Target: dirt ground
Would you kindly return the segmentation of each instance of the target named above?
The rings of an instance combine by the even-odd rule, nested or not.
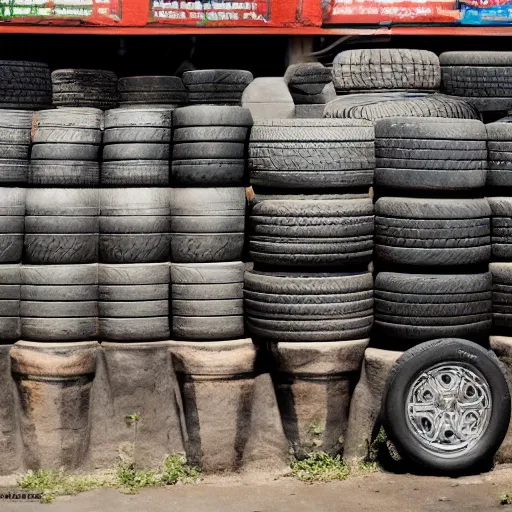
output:
[[[108,512],[112,511],[133,512],[168,512],[174,510],[181,512],[363,512],[369,511],[388,512],[484,512],[496,510],[512,512],[512,506],[501,506],[498,499],[502,493],[512,492],[512,465],[498,467],[494,472],[475,476],[457,478],[399,475],[381,472],[351,478],[341,482],[307,484],[288,477],[271,479],[267,476],[252,475],[244,477],[209,477],[199,484],[174,486],[166,488],[144,489],[137,495],[124,495],[113,489],[98,490],[71,497],[58,498],[54,503],[46,505],[35,502],[0,502],[0,512]]]

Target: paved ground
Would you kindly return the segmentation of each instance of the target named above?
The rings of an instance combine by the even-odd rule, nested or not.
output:
[[[139,495],[124,495],[112,489],[94,491],[71,497],[59,498],[52,504],[1,502],[0,512],[111,512],[167,512],[175,510],[182,512],[362,512],[370,511],[387,512],[484,512],[496,510],[511,512],[512,507],[499,505],[499,495],[504,492],[512,492],[512,467],[503,467],[484,475],[454,479],[445,478],[377,473],[360,477],[354,477],[344,482],[320,484],[305,484],[290,478],[281,478],[269,481],[253,477],[242,479],[230,477],[210,478],[200,484],[143,490]]]

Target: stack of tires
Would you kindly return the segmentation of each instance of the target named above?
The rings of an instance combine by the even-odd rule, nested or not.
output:
[[[486,125],[488,140],[489,159],[488,184],[487,194],[492,213],[492,262],[490,266],[493,283],[493,329],[495,334],[509,336],[512,325],[512,169],[512,125],[507,117],[503,119]]]
[[[122,108],[105,111],[105,126],[103,152],[103,160],[101,170],[101,182],[102,186],[145,187],[163,187],[168,186],[169,180],[172,116],[172,109],[164,108],[142,106],[135,108]]]
[[[119,101],[117,85],[117,77],[115,73],[110,71],[85,69],[61,69],[53,71],[51,75],[53,95],[53,105],[57,107],[90,107],[105,110],[114,108],[118,106]]]
[[[390,349],[407,349],[420,342],[442,337],[459,337],[486,344],[491,329],[491,278],[488,268],[491,253],[490,236],[490,205],[483,196],[486,177],[487,157],[485,125],[476,120],[437,119],[397,117],[379,120],[376,124],[376,162],[375,247],[376,263],[374,336],[377,344]]]
[[[245,88],[253,81],[253,76],[251,72],[245,70],[225,69],[209,69],[205,70],[185,71],[182,76],[183,83],[187,89],[188,93],[188,99],[191,104],[234,105],[241,105],[242,95]]]
[[[486,119],[496,119],[504,116],[512,107],[512,52],[482,51],[457,52],[442,52],[440,59],[442,74],[442,89],[445,94],[459,97],[470,103],[480,111]]]
[[[255,268],[246,273],[244,294],[247,327],[251,335],[258,341],[281,342],[285,341],[309,343],[322,341],[335,342],[365,338],[369,335],[373,320],[372,276],[366,269],[372,258],[373,240],[373,204],[367,193],[373,178],[374,154],[374,134],[372,124],[366,121],[344,120],[296,120],[262,120],[253,127],[249,149],[249,164],[256,197],[250,213],[249,251]]]
[[[441,82],[441,70],[438,57],[434,53],[424,50],[394,49],[359,49],[341,52],[333,61],[332,76],[338,98],[328,103],[324,111],[324,117],[335,118],[354,118],[375,121],[382,118],[397,116],[436,117],[475,119],[481,119],[477,110],[462,99],[455,98],[438,93]]]
[[[230,106],[199,105],[177,109],[174,113],[174,137],[171,178],[171,273],[172,331],[174,339],[203,341],[228,340],[242,337],[244,333],[242,293],[244,265],[241,260],[244,246],[245,216],[245,161],[249,131],[253,121],[250,112],[242,107]]]
[[[82,108],[64,107],[59,109],[43,110],[34,114],[34,129],[32,139],[33,144],[32,148],[30,169],[28,182],[31,186],[94,187],[99,184],[99,167],[98,158],[102,140],[103,114],[101,110],[93,108]]]
[[[121,107],[139,107],[142,105],[156,105],[171,109],[187,103],[188,99],[188,94],[182,82],[181,78],[173,76],[134,76],[128,77],[120,78],[118,82],[119,98]]]
[[[29,164],[30,138],[32,119],[32,112],[23,110],[9,110],[1,109],[0,114],[0,268],[0,302],[4,306],[0,308],[0,339],[2,343],[17,341],[21,336],[20,309],[21,264],[23,248],[25,204],[26,189],[21,187],[26,183]],[[1,72],[5,69],[0,67]]]

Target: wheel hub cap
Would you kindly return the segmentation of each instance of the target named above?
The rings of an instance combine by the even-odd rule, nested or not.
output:
[[[406,413],[409,428],[418,441],[429,451],[438,455],[455,456],[472,448],[485,432],[490,422],[492,402],[490,388],[488,382],[478,370],[465,367],[454,362],[434,366],[421,373],[413,382],[409,390],[406,406]]]

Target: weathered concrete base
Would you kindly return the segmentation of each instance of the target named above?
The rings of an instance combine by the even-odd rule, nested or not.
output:
[[[263,119],[279,119],[293,118],[295,113],[295,104],[286,84],[283,77],[263,77],[254,79],[243,92],[242,99],[242,106],[248,108],[251,112],[252,116],[255,121]]]
[[[24,466],[32,468],[76,468],[81,465],[89,450],[89,422],[90,394],[95,371],[95,359],[98,342],[72,343],[40,343],[20,341],[10,351],[12,373],[15,381],[20,404],[19,415],[20,432],[23,444]]]
[[[512,382],[512,337],[496,336],[490,336],[490,344],[491,348],[496,354],[506,368],[509,378],[509,387]],[[496,461],[499,463],[512,463],[512,421],[511,421],[506,437],[496,455]]]
[[[295,118],[323,118],[323,112],[325,108],[325,103],[319,104],[299,104],[295,106]]]
[[[264,374],[257,377],[254,371],[256,351],[250,338],[223,342],[170,342],[170,348],[175,359],[181,385],[187,433],[186,450],[188,459],[199,465],[204,472],[239,471],[245,464],[264,467],[270,465],[278,466],[286,460],[287,448],[269,376]]]
[[[401,356],[402,352],[390,351],[372,348],[368,348],[365,352],[361,375],[353,394],[352,399],[345,445],[344,458],[351,464],[356,464],[364,460],[368,455],[373,436],[376,430],[380,426],[378,421],[380,412],[383,390],[388,376],[397,359]]]
[[[89,465],[96,468],[112,466],[119,459],[133,461],[140,467],[156,467],[162,462],[167,454],[185,452],[182,424],[183,420],[180,393],[169,350],[169,342],[125,343],[112,343],[102,343],[98,359],[98,366],[92,394],[91,437],[91,445]],[[138,421],[128,419],[133,413],[141,416]]]
[[[370,341],[365,339],[355,341],[296,343],[284,342],[276,344],[275,349],[277,368],[274,377],[276,393],[286,435],[296,457],[301,458],[313,451],[323,451],[333,456],[343,453],[351,394],[358,377],[365,349]]]

